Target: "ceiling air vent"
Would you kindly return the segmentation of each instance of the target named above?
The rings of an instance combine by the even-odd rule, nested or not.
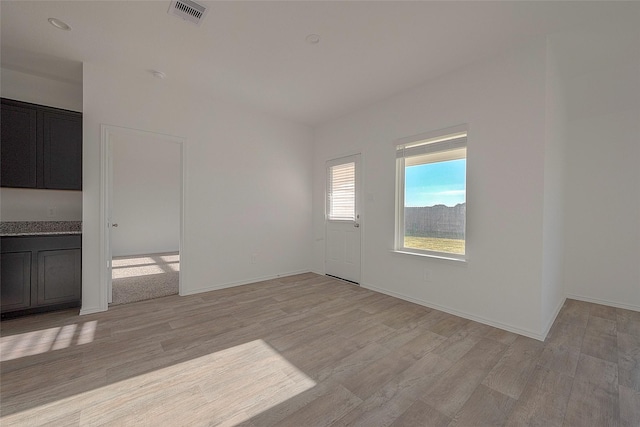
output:
[[[207,12],[207,7],[190,0],[172,0],[168,12],[168,14],[176,16],[186,21],[199,25]]]

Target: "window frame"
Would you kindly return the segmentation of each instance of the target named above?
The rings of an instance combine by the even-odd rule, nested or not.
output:
[[[399,139],[394,142],[396,158],[396,172],[395,225],[394,252],[460,261],[467,261],[468,257],[466,211],[465,215],[465,250],[464,254],[459,254],[421,249],[405,247],[405,197],[406,159],[426,154],[416,154],[409,156],[401,155],[398,151],[407,148],[442,142],[449,140],[456,141],[464,136],[465,161],[468,157],[467,149],[468,133],[468,126],[464,124],[447,128]],[[432,154],[445,153],[453,148],[446,148],[446,143],[442,143],[443,148],[432,152]],[[467,181],[467,163],[465,163],[465,182]],[[467,203],[467,187],[465,183],[465,204]],[[434,163],[454,160],[445,158]]]

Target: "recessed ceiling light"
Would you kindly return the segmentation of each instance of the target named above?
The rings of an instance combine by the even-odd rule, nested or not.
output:
[[[162,79],[166,78],[166,74],[164,72],[156,70],[152,70],[148,71],[156,78],[158,79]]]
[[[320,36],[316,34],[308,34],[305,39],[307,43],[312,44],[318,44],[320,40]]]
[[[48,22],[55,27],[62,30],[69,31],[72,29],[69,25],[62,21],[56,18],[50,18],[49,17]]]

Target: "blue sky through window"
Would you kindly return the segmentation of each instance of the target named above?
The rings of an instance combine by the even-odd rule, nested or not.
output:
[[[466,185],[465,173],[466,165],[466,159],[460,159],[405,167],[405,207],[417,207],[432,206],[440,204],[452,207],[461,203],[465,203]]]

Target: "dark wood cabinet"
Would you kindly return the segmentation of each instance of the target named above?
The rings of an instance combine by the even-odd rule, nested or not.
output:
[[[37,111],[33,108],[28,108],[3,103],[1,104],[0,131],[0,159],[1,163],[0,182],[3,187],[35,188],[37,183]]]
[[[1,156],[1,167],[0,186],[6,187],[75,190],[82,190],[82,114],[80,113],[12,100],[2,99],[0,106],[2,114],[2,127],[0,136]]]
[[[81,249],[63,249],[61,250],[50,250],[38,252],[37,305],[43,305],[54,304],[80,300],[80,288],[78,285],[81,281]]]
[[[50,189],[82,190],[82,116],[46,111],[43,114],[43,187]]]
[[[0,289],[1,311],[6,311],[30,308],[31,302],[31,252],[3,252],[0,256],[0,278],[1,282]]]
[[[81,235],[52,235],[50,236],[32,236],[2,237],[0,259],[0,293],[2,317],[46,311],[79,306],[81,301]]]

